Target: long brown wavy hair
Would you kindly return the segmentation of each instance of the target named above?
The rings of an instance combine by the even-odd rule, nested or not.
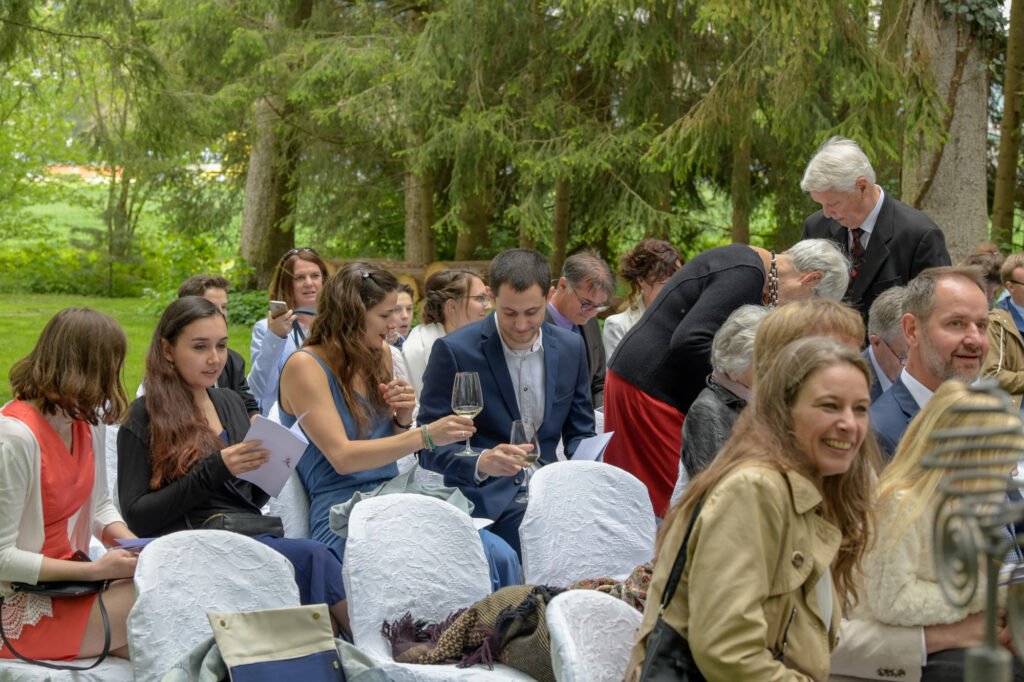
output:
[[[74,307],[61,310],[46,324],[31,352],[11,367],[9,377],[14,397],[21,400],[40,400],[43,414],[56,414],[59,410],[74,420],[84,421],[92,425],[119,423],[127,410],[128,400],[120,377],[126,353],[127,341],[124,331],[113,318],[89,308]]]
[[[792,408],[801,390],[814,372],[839,364],[850,364],[864,375],[866,386],[870,386],[869,368],[857,352],[831,338],[811,337],[793,342],[780,351],[769,368],[756,382],[752,401],[740,416],[730,437],[709,467],[691,481],[683,498],[666,516],[659,538],[659,546],[673,524],[688,520],[698,500],[703,498],[722,480],[741,467],[758,466],[781,472],[796,471],[817,484],[823,498],[822,511],[824,518],[837,526],[842,536],[840,547],[832,568],[834,582],[845,608],[856,605],[860,562],[873,534],[872,484],[881,466],[881,457],[875,437],[868,432],[847,473],[822,477],[795,442]]]
[[[204,416],[178,371],[164,355],[163,341],[173,347],[186,326],[199,319],[217,316],[224,319],[216,305],[204,298],[187,295],[172,302],[165,310],[154,332],[145,362],[144,397],[149,420],[149,449],[151,468],[150,488],[155,490],[187,473],[195,463],[205,455],[223,448],[221,438],[209,429]]]
[[[400,283],[394,275],[370,263],[357,261],[346,264],[325,283],[318,297],[318,313],[313,323],[305,345],[317,347],[320,356],[328,366],[339,384],[346,404],[356,421],[360,437],[367,435],[371,416],[388,413],[389,408],[377,388],[378,384],[390,382],[392,377],[383,347],[368,348],[363,339],[366,331],[366,311],[380,303],[389,294],[397,290]],[[363,380],[367,395],[360,399],[352,388],[356,377]]]

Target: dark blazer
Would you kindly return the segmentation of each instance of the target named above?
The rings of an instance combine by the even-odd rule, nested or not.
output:
[[[592,402],[595,409],[603,406],[603,398],[606,370],[606,353],[598,320],[594,316],[581,328],[581,335],[584,342],[589,372]],[[551,316],[549,308],[545,318],[547,323],[557,326]]]
[[[879,379],[876,374],[874,365],[872,362],[870,350],[870,345],[862,351],[861,356],[868,365],[870,371],[874,379],[869,389],[870,399],[873,404],[884,392]]]
[[[242,398],[247,412],[250,416],[260,412],[258,403],[251,391],[246,379],[245,362],[240,354],[229,348],[227,362],[216,383],[217,387],[230,389],[237,393]]]
[[[474,449],[480,451],[509,441],[512,421],[521,417],[493,314],[437,340],[432,349],[424,375],[418,423],[427,424],[452,413],[451,400],[454,374],[459,371],[475,371],[479,373],[484,396],[483,411],[475,418],[476,432],[470,441]],[[595,435],[594,413],[590,398],[589,375],[582,338],[577,334],[544,322],[542,329],[545,376],[545,396],[544,417],[538,432],[542,463],[553,463],[559,439],[564,440],[566,457],[571,457],[582,439]],[[464,447],[462,442],[420,452],[420,463],[426,468],[444,474],[446,485],[459,487],[474,504],[473,516],[498,520],[512,503],[519,489],[518,477],[489,477],[478,485],[475,480],[475,470],[478,457],[465,457],[453,454]]]
[[[690,480],[705,469],[714,459],[725,442],[729,439],[733,426],[747,403],[741,398],[709,376],[707,380],[707,386],[692,404],[682,427],[682,437],[681,460]]]
[[[879,443],[886,461],[891,460],[900,441],[910,422],[920,409],[916,401],[899,376],[890,388],[871,405],[869,411],[869,421],[878,438]]]
[[[878,295],[891,287],[905,285],[921,271],[930,267],[951,265],[951,261],[941,229],[923,213],[886,194],[866,250],[863,265],[854,283],[849,302],[866,318],[871,305]],[[805,221],[802,239],[815,238],[829,239],[837,244],[843,253],[849,257],[849,230],[834,220],[825,218],[822,211],[818,211]]]

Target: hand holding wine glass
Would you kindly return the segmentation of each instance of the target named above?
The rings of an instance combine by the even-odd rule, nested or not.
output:
[[[455,414],[472,418],[481,412],[483,408],[483,395],[478,372],[457,372],[454,378],[452,397],[452,409]],[[467,436],[465,449],[454,453],[463,456],[473,456],[477,454],[470,448],[470,438]]]
[[[525,453],[522,459],[526,466],[522,485],[520,491],[514,501],[526,504],[529,499],[528,487],[530,476],[540,455],[539,441],[537,437],[537,430],[530,420],[515,420],[512,425],[510,437],[510,444],[520,447]]]

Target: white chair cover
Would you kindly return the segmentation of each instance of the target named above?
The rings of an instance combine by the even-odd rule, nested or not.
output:
[[[294,470],[286,482],[278,498],[271,497],[268,503],[268,514],[280,517],[283,523],[286,538],[309,538],[309,496],[297,474]]]
[[[634,642],[634,635],[642,620],[642,614],[621,600],[597,591],[581,589],[565,592],[554,598],[547,608],[546,615],[551,645],[552,665],[557,682],[620,682],[624,677]]]
[[[656,529],[655,519],[649,496],[643,483],[623,469],[600,462],[584,461],[565,461],[545,465],[532,477],[529,486],[529,501],[520,530],[525,583],[565,586],[582,579],[608,577],[623,579],[638,565],[653,560]]]
[[[299,596],[291,565],[285,557],[253,539],[232,532],[212,530],[193,530],[167,535],[149,544],[140,555],[135,577],[137,600],[128,617],[128,644],[136,682],[158,681],[170,667],[199,642],[211,636],[206,610],[247,611],[299,605]]]
[[[453,665],[413,665],[396,663],[381,630],[383,622],[396,620],[409,611],[414,618],[437,622],[448,616],[452,611],[469,606],[491,593],[489,571],[480,538],[469,516],[441,500],[415,494],[395,494],[363,500],[355,506],[351,515],[343,572],[355,645],[374,658],[395,682],[431,680],[531,680],[529,676],[499,664],[492,672],[480,665],[460,670]]]

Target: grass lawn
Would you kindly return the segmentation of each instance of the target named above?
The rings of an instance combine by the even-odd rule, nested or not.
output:
[[[0,370],[4,378],[0,386],[0,406],[10,399],[9,370],[13,363],[30,352],[47,321],[58,311],[68,306],[88,306],[108,314],[120,322],[128,337],[128,349],[123,378],[129,398],[133,398],[142,378],[144,358],[158,318],[143,311],[147,301],[140,298],[114,298],[24,294],[0,294],[0,319],[4,320],[0,328]],[[229,330],[230,346],[240,353],[249,365],[250,328],[232,324]]]

